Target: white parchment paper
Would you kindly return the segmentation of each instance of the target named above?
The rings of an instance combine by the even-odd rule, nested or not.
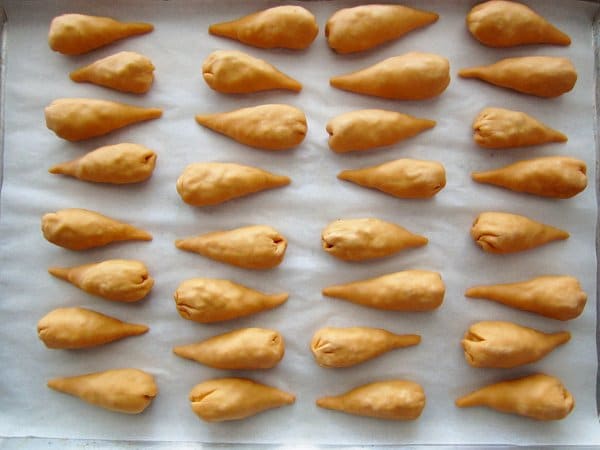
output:
[[[529,1],[530,5],[573,37],[571,47],[534,46],[498,51],[481,46],[467,33],[463,20],[474,1],[405,1],[407,5],[440,12],[439,22],[371,52],[343,57],[330,52],[322,33],[327,18],[340,7],[359,4],[351,1],[312,2],[303,4],[316,15],[322,32],[307,51],[259,50],[207,34],[208,23],[234,18],[278,3],[261,1],[70,1],[46,2],[5,1],[8,15],[7,77],[5,90],[6,128],[0,223],[0,399],[0,436],[34,436],[102,439],[170,440],[241,443],[388,444],[599,444],[600,436],[595,401],[596,354],[595,161],[593,134],[593,57],[590,21],[597,7],[588,3]],[[422,102],[386,101],[330,89],[328,77],[365,67],[383,59],[415,50],[438,53],[450,59],[452,83],[440,98]],[[507,320],[546,331],[570,330],[573,340],[538,363],[514,370],[473,369],[465,363],[459,342],[468,325],[479,320]],[[289,103],[305,110],[310,128],[306,140],[295,150],[275,154],[247,148],[196,125],[193,114],[228,110],[265,103]],[[561,422],[540,423],[479,408],[459,410],[453,399],[485,384],[540,371],[559,377],[577,399],[573,413]],[[320,296],[322,287],[412,268],[440,271],[447,286],[446,302],[436,312],[417,314],[387,313]],[[290,291],[290,300],[281,308],[233,322],[205,326],[180,319],[171,296],[181,281],[197,276],[225,278],[268,292]],[[576,275],[590,297],[584,315],[565,324],[509,309],[495,303],[465,299],[464,290],[474,284],[518,281],[545,274]],[[572,155],[588,162],[589,188],[570,201],[545,200],[472,183],[469,172],[501,166],[517,160],[546,155]],[[202,161],[228,161],[257,166],[293,177],[291,186],[200,210],[182,203],[175,190],[175,180],[187,164]],[[286,356],[276,369],[247,373],[217,371],[172,355],[171,348],[245,326],[275,327],[286,337]],[[90,97],[165,108],[163,118],[88,141],[69,144],[45,128],[42,108],[59,97]],[[175,238],[258,223],[273,225],[290,241],[284,264],[273,271],[244,271],[175,249]],[[206,424],[193,415],[187,397],[192,386],[208,378],[243,375],[297,394],[296,404],[235,423]],[[150,408],[140,416],[125,416],[98,409],[45,387],[48,378],[130,366],[153,373],[161,391]],[[571,57],[580,75],[574,91],[553,100],[525,96],[455,75],[460,67],[490,63],[506,56],[557,55]],[[347,264],[330,257],[320,249],[320,232],[332,219],[370,216],[389,220],[430,238],[430,245],[375,262]],[[435,129],[388,148],[361,154],[336,155],[328,150],[325,123],[337,114],[360,108],[385,108],[439,121]],[[80,305],[152,327],[148,334],[86,351],[48,351],[36,337],[36,322],[56,307]],[[320,396],[337,394],[362,384],[393,377],[421,382],[427,394],[427,406],[418,422],[395,423],[355,417],[317,408],[313,402]],[[123,243],[77,254],[46,243],[39,230],[43,213],[68,207],[86,207],[149,230],[155,235],[151,243]],[[308,348],[314,331],[327,326],[378,326],[395,332],[422,334],[422,343],[343,371],[318,368]],[[48,167],[98,147],[119,142],[137,142],[158,152],[157,168],[151,180],[139,185],[120,187],[97,185],[48,174]],[[50,265],[68,266],[117,257],[142,259],[157,282],[149,298],[137,304],[117,304],[94,298],[45,272]],[[274,92],[242,96],[219,95],[203,83],[200,68],[205,57],[215,49],[238,49],[265,59],[305,84],[301,94]],[[446,165],[448,186],[431,201],[403,201],[335,179],[339,170],[376,164],[403,157],[437,160]],[[79,12],[155,23],[155,31],[76,58],[50,52],[45,38],[51,17],[66,12]],[[571,239],[528,252],[504,257],[482,253],[468,235],[475,215],[487,209],[514,212],[569,230]],[[569,142],[519,150],[487,151],[473,145],[470,127],[474,116],[486,105],[525,111],[569,135]],[[70,70],[120,50],[134,50],[149,56],[156,66],[156,84],[146,96],[138,97],[68,80]]]

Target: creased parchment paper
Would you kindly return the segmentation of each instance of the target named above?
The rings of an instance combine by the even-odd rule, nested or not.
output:
[[[330,51],[323,36],[325,21],[336,9],[359,3],[342,1],[304,3],[317,17],[321,32],[308,51],[264,51],[208,35],[207,24],[243,15],[277,3],[260,1],[103,1],[7,2],[8,30],[6,97],[6,131],[0,229],[1,286],[0,315],[0,435],[248,443],[381,444],[600,444],[595,405],[596,350],[595,345],[596,290],[595,223],[596,213],[591,19],[597,6],[579,2],[527,2],[573,37],[571,47],[534,46],[499,51],[481,46],[467,33],[463,20],[474,1],[408,1],[404,4],[437,11],[441,17],[435,24],[375,50],[351,56],[339,56]],[[452,83],[438,99],[421,102],[384,101],[329,88],[328,77],[368,66],[385,58],[415,50],[438,53],[450,59]],[[465,363],[459,341],[470,323],[481,320],[508,320],[546,331],[569,330],[573,339],[540,362],[514,370],[473,369]],[[559,377],[576,398],[575,411],[562,422],[540,423],[479,408],[459,410],[453,399],[487,383],[540,371]],[[440,271],[448,288],[443,306],[435,312],[418,314],[387,313],[320,296],[322,287],[412,268]],[[305,110],[310,128],[306,140],[295,150],[275,154],[247,148],[195,124],[196,113],[224,111],[264,103],[287,103]],[[288,291],[291,299],[278,309],[232,322],[205,326],[180,319],[171,296],[181,281],[197,276],[229,279],[268,292]],[[474,284],[518,281],[540,275],[565,273],[578,277],[590,298],[583,316],[566,324],[509,309],[495,303],[465,299],[464,290]],[[570,155],[587,161],[591,183],[581,195],[566,201],[545,200],[472,183],[469,172],[496,167],[521,159],[549,155]],[[217,371],[174,356],[170,348],[245,326],[278,328],[287,343],[285,359],[274,370],[245,373]],[[174,183],[186,164],[204,160],[244,163],[291,176],[292,185],[214,207],[198,209],[181,202]],[[91,97],[164,108],[163,118],[88,141],[68,144],[45,128],[42,108],[59,97]],[[258,223],[271,224],[290,240],[285,262],[276,270],[247,272],[175,249],[175,238]],[[129,366],[154,373],[161,393],[142,416],[124,416],[99,409],[46,388],[48,378]],[[232,375],[248,377],[298,394],[295,405],[234,423],[206,424],[191,413],[188,390],[205,379]],[[332,219],[370,216],[389,220],[430,238],[430,245],[375,262],[348,264],[334,259],[320,249],[320,232]],[[553,100],[525,96],[455,75],[459,68],[522,55],[569,56],[580,74],[574,91]],[[362,154],[336,155],[328,150],[325,123],[339,113],[362,108],[391,109],[439,121],[435,129],[388,148]],[[50,351],[36,337],[36,321],[53,308],[79,305],[150,326],[150,333],[87,351]],[[392,378],[409,379],[423,384],[428,403],[418,422],[395,423],[355,417],[316,408],[316,397],[337,394],[368,382]],[[45,242],[39,229],[42,214],[68,207],[85,207],[150,230],[155,236],[151,243],[125,243],[76,254]],[[327,326],[378,326],[395,332],[422,334],[420,346],[398,350],[354,368],[333,371],[317,367],[308,348],[311,336],[319,328]],[[130,141],[153,148],[159,155],[154,176],[144,184],[120,187],[95,185],[46,173],[51,164],[75,158],[98,146]],[[92,297],[45,272],[50,265],[69,266],[112,258],[138,258],[146,263],[157,283],[149,298],[137,304],[116,304]],[[202,80],[200,68],[205,57],[215,49],[238,49],[265,59],[305,84],[301,93],[272,92],[245,96],[226,96],[210,90]],[[447,168],[447,187],[431,201],[400,200],[335,179],[339,170],[376,164],[403,157],[438,160]],[[155,31],[76,58],[50,52],[46,37],[51,17],[66,12],[80,12],[155,23]],[[478,213],[487,210],[515,212],[569,230],[571,239],[529,252],[506,256],[485,255],[471,240],[468,229]],[[475,114],[488,105],[524,111],[569,135],[569,142],[519,150],[487,151],[473,145],[470,126]],[[120,50],[135,50],[150,57],[156,66],[156,83],[148,95],[138,97],[68,80],[70,70]]]

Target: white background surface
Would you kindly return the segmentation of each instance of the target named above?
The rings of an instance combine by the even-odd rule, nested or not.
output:
[[[528,2],[573,37],[570,48],[539,46],[497,51],[480,46],[467,32],[463,20],[473,2],[445,1],[418,2],[419,7],[441,13],[437,23],[363,55],[339,56],[330,51],[322,35],[326,19],[337,9],[357,2],[305,3],[318,18],[320,35],[306,52],[261,50],[207,35],[207,24],[246,14],[275,3],[222,1],[167,1],[121,1],[117,12],[113,2],[7,2],[8,30],[4,175],[1,203],[0,250],[0,362],[0,435],[113,439],[340,444],[512,444],[600,444],[595,405],[596,350],[595,345],[595,187],[592,175],[588,189],[572,200],[556,201],[520,195],[471,182],[468,174],[534,156],[569,155],[586,160],[591,176],[594,172],[591,18],[596,7],[588,4]],[[450,59],[452,83],[438,99],[422,102],[386,101],[330,89],[328,78],[413,50],[438,53]],[[512,370],[473,369],[465,363],[459,342],[470,323],[480,320],[509,320],[546,331],[569,329],[573,340],[534,365]],[[560,377],[576,398],[576,410],[562,422],[540,423],[481,409],[456,409],[453,399],[485,384],[540,371]],[[306,111],[310,132],[298,149],[275,154],[247,148],[196,125],[193,114],[228,110],[270,102],[290,103]],[[320,296],[321,287],[413,268],[440,271],[447,285],[446,301],[438,311],[423,314],[387,313]],[[280,308],[233,322],[205,326],[180,319],[171,296],[180,281],[197,276],[227,278],[267,292],[289,291],[291,299]],[[464,289],[475,284],[518,281],[540,275],[565,273],[579,277],[590,299],[583,316],[566,324],[511,310],[495,303],[464,299]],[[201,210],[182,203],[175,190],[175,181],[186,164],[199,161],[227,161],[253,165],[293,177],[293,185]],[[45,128],[42,108],[58,97],[92,97],[165,108],[164,118],[81,143],[67,143]],[[245,326],[275,327],[286,337],[286,356],[277,368],[261,372],[239,373],[214,370],[172,355],[171,348]],[[248,377],[296,393],[297,404],[240,422],[207,425],[190,412],[188,390],[205,379],[231,375]],[[48,378],[128,366],[154,373],[161,393],[142,416],[125,416],[98,409],[44,387]],[[290,241],[284,264],[274,270],[257,272],[229,267],[174,248],[175,238],[258,223],[273,225]],[[504,56],[568,55],[577,67],[579,78],[574,91],[552,100],[529,97],[456,76],[458,68],[494,62]],[[431,239],[428,246],[375,262],[348,264],[334,259],[320,249],[320,231],[332,219],[368,216],[390,220]],[[363,154],[335,155],[327,149],[326,121],[347,110],[381,107],[439,121],[435,129],[388,148]],[[88,351],[49,351],[36,339],[36,322],[52,308],[82,305],[122,319],[149,324],[150,333]],[[397,423],[354,417],[314,407],[318,396],[337,394],[370,381],[403,377],[423,384],[429,402],[418,422]],[[46,243],[38,229],[42,214],[67,207],[89,208],[149,230],[155,235],[151,243],[123,243],[77,254]],[[423,339],[419,346],[396,351],[362,365],[339,371],[317,367],[307,346],[314,331],[326,326],[378,326],[399,333],[419,333]],[[144,184],[122,187],[96,185],[47,174],[48,167],[103,145],[129,141],[145,145],[159,153],[154,177]],[[50,265],[68,266],[117,257],[142,259],[157,282],[150,296],[137,304],[114,304],[88,295],[45,273]],[[238,49],[265,59],[305,84],[301,94],[274,92],[228,97],[209,90],[199,73],[203,59],[215,49]],[[446,165],[448,186],[431,201],[400,200],[335,179],[339,170],[376,164],[403,157],[437,160]],[[156,31],[75,58],[50,52],[45,39],[51,17],[64,12],[80,12],[155,23]],[[491,209],[519,213],[570,231],[571,239],[522,254],[499,256],[482,253],[469,238],[470,224],[479,212]],[[485,105],[523,110],[569,135],[569,142],[522,150],[487,151],[472,144],[470,126],[474,117]],[[156,66],[156,80],[152,91],[142,98],[68,80],[68,71],[121,50],[135,50],[151,58]]]

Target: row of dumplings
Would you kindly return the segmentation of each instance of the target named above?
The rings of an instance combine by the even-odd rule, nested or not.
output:
[[[505,413],[517,414],[539,420],[557,420],[566,416],[574,407],[574,399],[558,379],[544,374],[535,374],[490,385],[457,399],[456,405],[460,407],[480,406],[484,405]],[[295,400],[295,395],[245,378],[221,378],[208,380],[197,385],[190,391],[189,396],[192,410],[202,419],[211,422],[243,419],[266,410],[292,404]],[[152,375],[138,369],[115,369],[84,375],[51,379],[48,384],[51,388],[77,397],[94,405],[121,413],[136,414],[143,412],[158,394],[158,388]],[[422,414],[426,400],[423,388],[418,383],[402,380],[387,380],[363,385],[337,396],[322,397],[315,402],[318,406],[351,414],[391,420],[415,420]]]
[[[568,330],[547,334],[512,323],[487,321],[470,325],[461,342],[466,360],[471,366],[486,368],[512,368],[538,361],[555,348],[569,341],[571,336]],[[487,406],[503,412],[515,413],[541,420],[561,420],[571,412],[575,404],[573,397],[559,379],[545,374],[537,373],[524,378],[502,382],[456,400],[457,407]],[[491,65],[464,69],[458,73],[463,78],[476,78],[519,92],[544,98],[552,98],[573,90],[578,74],[569,59],[532,56],[522,58],[508,58]],[[585,189],[587,183],[586,162],[568,157],[550,157],[514,163],[507,168],[517,169],[474,173],[473,180],[480,182],[489,182],[515,190],[555,198],[570,198]],[[571,39],[551,24],[542,19],[524,26],[531,17],[526,6],[497,1],[484,3],[474,7],[467,18],[468,29],[483,44],[495,47],[506,47],[521,43],[568,45]],[[517,304],[517,308],[553,319],[570,320],[582,313],[587,297],[576,279],[569,276],[542,276],[523,282],[503,285],[474,287],[465,292],[468,297],[483,297],[511,305],[510,300],[527,298],[528,307]],[[511,148],[566,141],[567,137],[523,113],[497,108],[486,108],[474,122],[475,141],[481,146],[494,149]],[[533,247],[521,245],[522,241],[543,243],[568,237],[568,233],[549,226],[540,226],[521,216],[503,213],[483,213],[474,221],[471,234],[481,248],[492,253],[510,253]],[[509,239],[506,230],[513,227],[517,239]],[[539,170],[536,176],[524,175],[530,169]],[[495,26],[489,26],[489,18],[494,18]],[[523,133],[514,133],[521,124]]]
[[[397,5],[365,5],[339,10],[328,19],[325,29],[325,33],[329,46],[338,53],[348,53],[365,51],[402,36],[409,32],[438,21],[438,14]],[[492,0],[477,5],[467,14],[467,26],[470,33],[481,43],[493,47],[509,47],[528,44],[570,45],[571,41],[568,36],[525,5],[515,2],[499,0]],[[268,9],[235,20],[210,25],[209,30],[211,34],[236,40],[245,44],[261,48],[282,48],[301,50],[309,47],[318,34],[318,25],[313,14],[301,6],[284,5]],[[122,23],[109,18],[89,16],[78,14],[68,14],[55,18],[51,25],[49,35],[49,45],[54,50],[67,55],[79,55],[127,37],[147,33],[153,30],[153,26],[146,23]]]
[[[276,230],[266,225],[255,225],[228,230],[216,231],[178,240],[174,243],[180,249],[197,253],[206,257],[240,267],[255,269],[267,269],[275,267],[282,262],[287,246],[287,240]],[[329,224],[322,232],[322,244],[325,251],[343,260],[359,261],[388,256],[408,248],[425,246],[429,240],[425,237],[415,234],[396,224],[373,218],[357,219],[339,219]],[[42,231],[45,238],[53,244],[72,250],[83,250],[106,245],[114,241],[135,240],[151,241],[152,236],[146,231],[89,210],[70,208],[43,215]],[[491,253],[514,253],[537,247],[553,241],[567,239],[570,233],[516,214],[496,212],[484,212],[477,217],[471,228],[471,235],[476,243],[484,250]]]
[[[163,111],[157,108],[145,108],[97,99],[66,98],[55,100],[45,110],[46,125],[60,137],[74,142],[101,135],[130,124],[160,117]],[[128,413],[141,413],[158,394],[158,388],[152,375],[138,369],[127,368],[52,379],[47,383],[50,388],[79,397],[91,403],[116,411]],[[65,307],[54,309],[40,319],[37,326],[38,336],[48,349],[81,349],[99,346],[121,339],[146,333],[150,329],[146,325],[129,323],[87,308]],[[48,273],[73,284],[89,294],[113,301],[129,303],[138,301],[145,297],[155,285],[144,263],[134,260],[115,259],[73,267],[51,267]],[[99,148],[76,160],[58,164],[49,169],[50,173],[68,175],[84,180],[105,183],[124,184],[144,181],[152,175],[156,161],[156,152],[134,143],[123,143]],[[151,240],[152,236],[145,231],[85,210],[70,209],[55,215],[45,215],[41,224],[44,234],[56,237],[56,243],[72,250],[81,250],[124,239]],[[67,14],[54,19],[51,24],[48,40],[51,48],[70,55],[81,54],[124,37],[151,32],[154,26],[141,23],[125,24],[106,18]],[[126,93],[143,94],[152,87],[154,66],[148,57],[132,52],[120,52],[73,71],[69,77],[76,82],[90,82]],[[71,225],[75,230],[73,238],[69,238]]]

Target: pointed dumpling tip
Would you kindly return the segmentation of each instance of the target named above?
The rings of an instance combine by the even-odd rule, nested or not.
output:
[[[63,378],[54,378],[47,381],[47,387],[58,391],[65,392],[66,388],[66,380]]]
[[[211,127],[214,122],[215,119],[214,114],[199,114],[195,116],[195,119],[197,123],[204,126]]]
[[[455,405],[460,408],[475,406],[479,405],[479,402],[476,395],[475,396],[476,392],[475,393],[469,394],[459,398],[455,400]]]
[[[144,230],[135,228],[131,230],[131,231],[128,235],[128,239],[134,240],[149,241],[153,240],[153,236],[148,232]]]
[[[136,22],[132,23],[127,23],[129,31],[135,34],[143,34],[151,32],[155,29],[153,25],[149,23],[139,22]]]
[[[460,70],[459,69],[458,75],[463,78],[476,78],[480,76],[480,71],[481,73],[480,67],[471,67],[469,68],[464,68]]]
[[[60,279],[62,279],[68,281],[70,270],[69,268],[54,267],[50,267],[48,270],[49,273],[54,276]]]
[[[428,238],[424,236],[413,234],[413,241],[415,246],[424,246],[428,244]]]
[[[126,323],[124,325],[126,329],[127,333],[128,333],[133,336],[135,336],[147,333],[149,331],[149,327],[145,325],[140,324]]]
[[[237,38],[237,28],[235,24],[235,20],[230,22],[225,22],[213,24],[209,25],[208,32],[213,35],[231,38]]]
[[[316,400],[316,405],[322,408],[330,409],[334,409],[337,403],[337,398],[335,397],[323,397]]]
[[[272,304],[277,306],[282,304],[286,302],[289,298],[289,294],[287,293],[282,293],[278,294],[274,294],[269,296],[270,301],[271,299]]]

